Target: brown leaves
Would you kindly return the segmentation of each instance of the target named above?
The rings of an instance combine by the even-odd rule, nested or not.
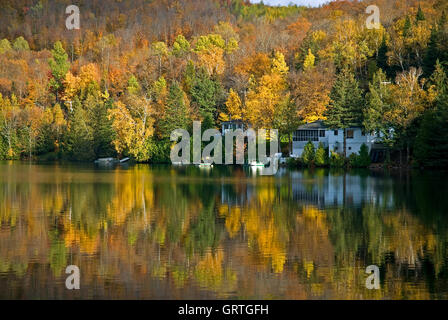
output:
[[[334,80],[334,68],[317,67],[303,72],[293,74],[290,76],[291,92],[291,97],[296,107],[297,115],[302,121],[311,122],[326,119],[323,115],[326,109],[330,99],[329,96]]]

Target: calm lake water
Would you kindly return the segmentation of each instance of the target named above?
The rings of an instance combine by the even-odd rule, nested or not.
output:
[[[202,168],[139,165],[113,168],[99,168],[92,165],[39,165],[17,162],[0,162],[0,299],[77,299],[81,298],[128,299],[438,299],[448,299],[448,175],[439,172],[391,173],[360,171],[343,172],[323,170],[305,171],[280,169],[276,176],[262,176],[248,168],[236,167]],[[81,270],[81,289],[70,291],[65,288],[65,267],[76,264]],[[369,264],[380,267],[380,290],[366,289],[366,268]]]

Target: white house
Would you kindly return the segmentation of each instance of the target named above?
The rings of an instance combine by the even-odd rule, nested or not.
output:
[[[244,124],[242,120],[232,120],[230,121],[225,121],[221,123],[222,128],[221,132],[224,137],[227,132],[239,129],[244,130]]]
[[[293,134],[293,148],[292,157],[301,157],[305,146],[311,140],[317,150],[319,143],[323,143],[324,147],[329,149],[329,152],[333,151],[342,154],[344,151],[344,129],[339,129],[333,130],[324,125],[323,121],[315,121],[317,122],[308,123],[299,127]],[[365,133],[361,128],[358,127],[354,128],[346,128],[346,149],[347,157],[354,153],[359,153],[362,144],[366,144],[370,151],[374,143],[378,140],[378,136]]]

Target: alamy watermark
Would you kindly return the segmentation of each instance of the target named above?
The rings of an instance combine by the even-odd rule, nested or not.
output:
[[[380,29],[381,24],[380,23],[380,10],[378,6],[374,5],[369,5],[366,9],[366,13],[371,15],[367,17],[366,24],[367,29]]]
[[[79,290],[80,288],[80,270],[78,266],[74,265],[70,265],[69,267],[68,265],[65,271],[66,274],[70,274],[67,278],[65,282],[65,285],[68,290]]]
[[[366,268],[366,273],[371,275],[367,276],[366,283],[366,288],[370,290],[374,290],[372,289],[379,290],[380,288],[380,271],[378,266],[374,265],[371,265]]]
[[[69,30],[79,30],[80,28],[80,11],[78,6],[74,5],[69,5],[66,9],[65,13],[70,15],[66,18],[66,28]]]
[[[245,139],[247,139],[247,163],[250,165],[265,165],[266,167],[261,172],[262,175],[276,175],[278,168],[278,159],[281,155],[278,152],[278,129],[272,129],[269,130],[263,129],[258,130],[258,141],[255,130],[251,129],[244,131],[241,129],[229,130],[224,134],[225,142],[224,146],[225,152],[225,156],[224,163],[222,154],[223,146],[222,135],[220,131],[216,129],[207,129],[201,135],[201,122],[195,121],[193,124],[193,151],[192,153],[193,161],[191,161],[191,156],[190,135],[188,131],[183,129],[177,129],[172,132],[170,137],[172,141],[176,142],[170,153],[170,159],[173,164],[188,164],[192,163],[198,165],[202,163],[209,164],[224,164],[228,165],[245,163]],[[202,142],[210,142],[202,151]],[[236,160],[234,163],[234,139],[236,139],[235,156]],[[267,155],[267,149],[268,139],[269,141],[269,158]],[[269,132],[269,139],[266,137]],[[257,157],[257,148],[258,150],[258,160]]]

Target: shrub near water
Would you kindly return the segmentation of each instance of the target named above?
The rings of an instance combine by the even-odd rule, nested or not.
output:
[[[303,158],[304,165],[305,164],[309,166],[313,165],[315,162],[315,158],[316,156],[314,144],[310,141],[309,141],[305,146],[302,158]]]
[[[319,145],[315,155],[315,162],[316,166],[320,166],[321,167],[326,165],[328,161],[327,156],[327,151],[322,143],[319,143]]]
[[[371,161],[368,148],[366,144],[363,144],[360,149],[360,150],[359,154],[352,154],[349,158],[349,160],[350,166],[360,168],[364,168],[370,166],[371,162]]]
[[[330,167],[341,168],[345,166],[345,159],[339,154],[333,151],[331,152],[330,161]]]

